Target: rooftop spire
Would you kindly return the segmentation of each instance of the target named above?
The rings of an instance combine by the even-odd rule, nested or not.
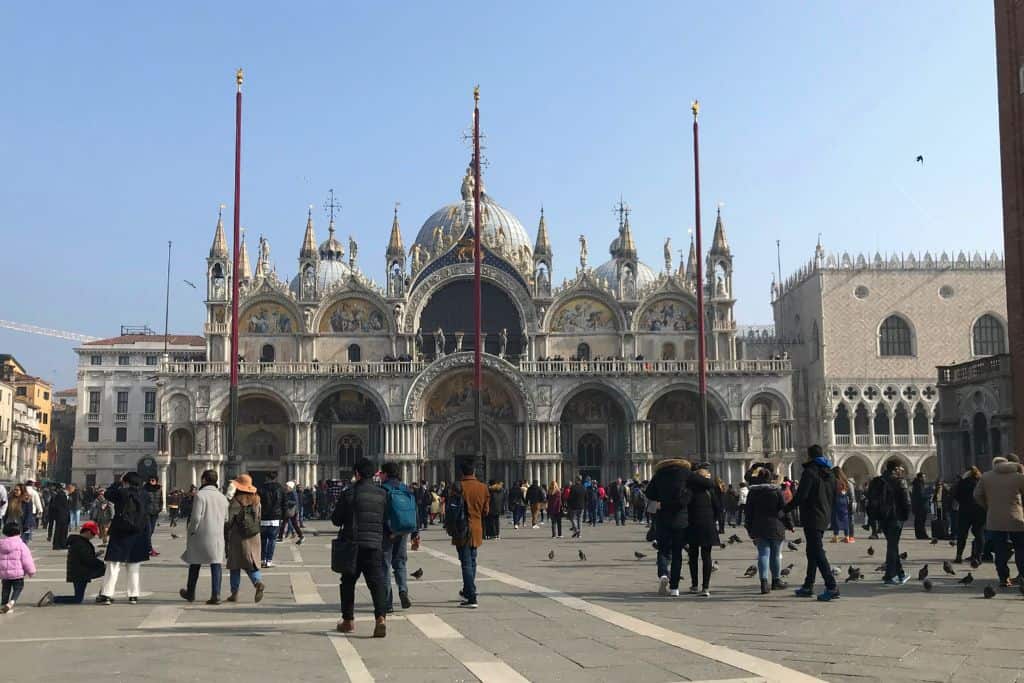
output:
[[[541,206],[540,212],[540,216],[534,250],[534,257],[540,257],[545,256],[550,258],[552,254],[550,242],[548,234],[543,206]]]
[[[209,253],[209,258],[228,258],[228,249],[223,225],[222,214],[224,207],[221,203],[218,212],[218,220],[216,225],[215,234]]]
[[[629,218],[629,210],[628,206],[625,210],[624,220],[622,230],[622,238],[620,248],[620,252],[623,258],[633,259],[637,259],[637,248],[632,235]]]
[[[241,240],[239,262],[239,282],[251,280],[251,268],[245,238],[244,227],[241,232]]]
[[[712,245],[709,253],[713,254],[728,255],[730,251],[725,235],[724,228],[721,216],[721,205],[718,206],[715,228]]]
[[[312,204],[308,209],[306,228],[302,245],[299,256],[300,259],[312,258],[316,258],[317,252],[314,229],[312,217]]]
[[[395,202],[393,221],[387,251],[388,257],[397,256],[404,258],[405,252],[401,234],[398,213],[399,202]]]
[[[690,248],[687,260],[685,272],[685,279],[688,281],[696,281],[696,251],[694,239],[692,232],[690,233]]]

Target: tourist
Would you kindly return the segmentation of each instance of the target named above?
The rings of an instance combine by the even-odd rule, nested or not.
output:
[[[15,484],[11,489],[2,522],[6,523],[11,521],[18,522],[22,529],[21,536],[22,540],[27,543],[31,541],[32,529],[35,525],[31,499],[22,484]]]
[[[741,481],[739,487],[738,494],[737,525],[744,526],[744,522],[745,508],[748,494],[749,494],[747,483],[746,481]]]
[[[300,495],[296,488],[296,484],[293,480],[285,483],[285,512],[278,530],[277,542],[283,541],[285,537],[297,536],[296,545],[301,545],[305,539],[301,527],[301,510]]]
[[[40,492],[36,489],[34,480],[27,480],[23,489],[28,498],[31,505],[27,513],[31,526],[23,525],[23,538],[26,543],[30,541],[32,531],[38,526],[39,522],[45,520],[45,510]]]
[[[853,495],[848,481],[844,472],[838,467],[834,467],[833,471],[836,481],[836,494],[832,512],[832,525],[833,536],[832,543],[842,542],[847,543],[854,542],[853,533]]]
[[[883,582],[888,585],[904,585],[908,579],[901,562],[899,545],[903,527],[911,512],[911,498],[902,467],[898,460],[890,460],[886,464],[882,475],[872,480],[868,494],[869,504],[886,540],[885,570],[883,576]]]
[[[196,487],[192,484],[187,493],[183,493],[180,505],[179,517],[187,521],[191,514],[192,506],[196,492]]]
[[[711,554],[713,547],[719,545],[718,521],[722,518],[723,513],[713,492],[714,482],[707,463],[699,465],[695,476],[689,478],[687,483],[690,491],[688,510],[689,525],[686,534],[689,570],[691,580],[690,593],[699,594],[705,597],[711,597],[709,588],[713,565]],[[701,584],[698,590],[698,562],[700,562],[700,574]],[[659,518],[659,529],[662,524]]]
[[[993,546],[995,565],[1001,587],[1010,587],[1018,583],[1024,593],[1024,508],[1021,503],[1024,498],[1024,470],[1015,454],[1004,457],[993,458],[993,467],[981,477],[974,491],[974,498],[986,511],[986,536]],[[1012,543],[1017,571],[1016,580],[1011,579],[1008,565]]]
[[[429,492],[430,496],[430,505],[429,524],[432,525],[435,523],[435,519],[440,519],[443,510],[441,497],[436,488],[432,488]],[[501,511],[504,512],[504,504]],[[503,486],[503,482],[498,483]],[[499,526],[499,534],[500,532],[500,524]]]
[[[107,489],[105,496],[114,506],[114,516],[111,523],[105,559],[108,565],[103,587],[96,599],[97,604],[106,605],[112,604],[117,581],[121,570],[125,569],[128,576],[128,602],[133,605],[138,603],[140,592],[141,563],[149,559],[151,555],[150,532],[149,495],[142,487],[142,479],[137,472],[129,472]]]
[[[458,483],[458,489],[449,493],[449,500],[446,506],[446,530],[452,538],[452,544],[456,546],[462,572],[463,588],[460,595],[464,598],[459,607],[478,608],[478,596],[475,582],[478,550],[483,542],[482,519],[489,512],[490,497],[486,486],[475,477],[473,462],[465,461],[459,465],[461,477]]]
[[[813,588],[817,571],[821,573],[826,589],[818,596],[818,600],[826,602],[840,597],[837,583],[829,564],[823,541],[823,535],[829,527],[836,488],[830,462],[824,455],[820,446],[816,444],[808,448],[807,459],[803,466],[803,471],[793,497],[786,507],[787,512],[795,509],[799,512],[805,536],[805,551],[807,562],[806,576],[803,585],[794,593],[800,597],[814,596]]]
[[[0,596],[0,614],[5,614],[13,611],[15,605],[23,590],[25,577],[31,577],[37,572],[31,552],[21,537],[22,530],[20,524],[14,520],[3,524],[3,538],[0,538],[0,586],[2,586],[2,596]]]
[[[391,582],[392,573],[398,588],[400,603],[403,609],[410,609],[411,602],[408,592],[407,567],[408,547],[410,536],[417,547],[419,540],[419,505],[415,494],[402,482],[399,465],[394,462],[385,462],[381,468],[385,478],[381,485],[387,493],[388,513],[385,518],[382,547],[383,580],[386,584],[386,604],[388,613],[393,612],[393,592]]]
[[[261,553],[261,567],[266,568],[273,567],[273,561],[276,544],[281,524],[287,513],[287,504],[284,488],[277,482],[278,472],[270,471],[267,475],[267,480],[260,486],[258,491],[261,507],[261,536],[262,540]]]
[[[687,543],[687,536],[690,519],[689,503],[697,490],[710,488],[713,484],[709,478],[699,478],[691,472],[691,463],[683,459],[667,459],[656,464],[653,476],[646,488],[646,498],[658,505],[654,523],[657,531],[658,555],[659,595],[679,596],[679,585],[682,569],[682,552]],[[690,486],[691,480],[695,486]]]
[[[62,484],[55,483],[49,506],[49,521],[52,525],[52,550],[64,550],[66,546],[71,515],[69,502],[69,498]]]
[[[932,520],[931,529],[933,539],[943,540],[949,537],[948,517],[949,503],[951,495],[945,482],[937,480],[934,485],[931,499],[933,512],[934,516]]]
[[[725,533],[727,499],[727,487],[726,483],[715,476],[714,481],[714,487],[712,490],[712,494],[719,509],[724,513],[720,515],[717,522],[719,535]]]
[[[511,508],[513,521],[513,528],[518,529],[521,523],[525,522],[526,487],[524,485],[525,481],[512,486],[509,492],[509,504]]]
[[[108,535],[110,526],[114,513],[113,507],[101,490],[98,494],[93,502],[90,517],[98,525],[98,534],[101,546],[107,544]]]
[[[374,607],[375,625],[372,637],[386,637],[386,587],[384,583],[382,549],[385,517],[387,513],[387,492],[372,481],[377,467],[368,458],[360,458],[354,465],[355,483],[341,492],[332,514],[332,523],[339,528],[338,536],[332,548],[332,568],[340,572],[340,594],[342,619],[337,623],[337,631],[345,634],[354,632],[354,614],[355,586],[361,574],[371,594]]]
[[[177,521],[180,510],[180,504],[182,496],[182,491],[179,489],[175,489],[170,492],[167,497],[167,504],[169,519],[169,527],[173,528],[177,526]]]
[[[419,529],[427,529],[432,522],[430,514],[431,510],[432,496],[429,485],[426,480],[421,480],[416,491],[419,508]]]
[[[225,526],[227,519],[229,502],[217,487],[218,473],[212,469],[203,471],[201,478],[201,486],[196,496],[187,528],[186,548],[180,559],[189,565],[186,588],[180,590],[179,595],[185,600],[192,603],[195,599],[196,587],[202,565],[210,565],[211,581],[211,597],[206,602],[207,606],[220,604],[223,565],[225,553]]]
[[[928,510],[930,499],[926,488],[926,484],[923,473],[918,473],[915,477],[911,489],[911,503],[914,520],[915,536],[917,540],[928,540],[929,538],[927,530]]]
[[[570,522],[573,538],[581,538],[583,518],[583,511],[586,505],[586,490],[581,476],[577,475],[576,480],[571,487],[568,496],[563,498],[563,504],[567,503],[570,517]]]
[[[529,507],[531,516],[531,528],[535,529],[539,528],[538,519],[538,515],[541,504],[546,498],[544,491],[537,480],[534,480],[532,484],[528,487],[526,495],[526,501]]]
[[[69,528],[79,528],[81,523],[81,513],[83,502],[83,498],[82,493],[75,483],[70,483],[67,487],[67,493],[69,505],[70,520],[69,524]]]
[[[300,502],[302,511],[302,516],[300,520],[300,527],[304,527],[304,521],[312,520],[315,510],[315,501],[313,488],[310,486],[301,486]]]
[[[6,487],[2,484],[0,484],[0,520],[2,520],[6,517],[6,513],[8,505],[8,493]]]
[[[57,484],[58,483],[54,482],[42,488],[40,495],[42,500],[42,521],[47,531],[47,542],[52,541],[53,531],[55,520],[51,514],[50,503]],[[32,481],[27,483],[32,486]]]
[[[228,602],[237,602],[241,581],[241,572],[245,571],[255,589],[254,602],[258,603],[262,600],[265,588],[260,571],[261,557],[261,509],[259,496],[249,474],[241,474],[233,481],[235,492],[228,507],[227,520],[226,565],[229,572],[229,591]]]
[[[552,481],[548,489],[546,504],[551,528],[551,538],[562,538],[562,492],[557,481]]]
[[[158,524],[158,520],[163,504],[161,493],[162,488],[155,476],[151,476],[143,487],[148,495],[148,499],[149,535],[151,548],[150,553],[154,558],[160,554],[152,546],[152,539]]]
[[[626,509],[627,493],[625,485],[621,476],[614,483],[610,485],[608,492],[608,500],[611,507],[610,511],[614,518],[616,526],[624,526],[626,522]]]
[[[490,497],[489,510],[485,520],[485,539],[500,539],[500,521],[501,515],[505,508],[506,493],[502,483],[494,480],[490,480],[488,487]]]
[[[750,475],[751,482],[744,511],[746,528],[757,549],[757,562],[761,594],[766,594],[773,590],[785,589],[788,585],[781,579],[781,547],[787,529],[793,530],[792,523],[788,515],[783,512],[786,502],[779,485],[773,482],[773,474],[768,466],[754,467]]]
[[[954,562],[963,563],[963,554],[969,532],[973,535],[970,558],[971,565],[980,564],[982,552],[984,546],[985,526],[987,511],[974,498],[975,489],[982,475],[978,467],[972,466],[966,471],[955,485],[951,494],[958,505],[956,531],[956,557]]]
[[[85,593],[88,583],[103,576],[105,572],[105,563],[97,557],[91,540],[99,536],[99,527],[95,521],[86,521],[81,527],[79,534],[70,535],[67,540],[66,581],[72,584],[74,591],[73,595],[54,596],[53,592],[47,591],[39,601],[38,606],[43,607],[53,604],[81,604],[84,600]]]

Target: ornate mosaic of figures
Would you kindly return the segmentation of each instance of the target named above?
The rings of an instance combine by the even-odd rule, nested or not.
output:
[[[241,328],[251,334],[289,334],[294,332],[295,328],[291,313],[281,305],[273,303],[260,303],[247,310],[240,322]]]
[[[324,401],[319,407],[316,414],[316,422],[323,424],[328,423],[341,423],[366,422],[377,414],[376,407],[369,398],[355,390],[343,390],[334,394]]]
[[[614,317],[612,311],[604,304],[596,299],[586,298],[576,298],[565,303],[557,310],[552,319],[551,332],[579,332],[609,330],[615,330]]]
[[[383,312],[365,300],[359,299],[345,299],[335,304],[324,316],[321,323],[321,332],[348,333],[363,333],[368,334],[384,332],[386,328],[386,322]]]
[[[639,329],[647,331],[682,331],[695,329],[696,321],[694,313],[688,305],[680,301],[660,301],[647,308],[640,318]]]
[[[446,378],[441,385],[431,396],[427,404],[426,418],[432,420],[441,420],[448,414],[472,408],[473,402],[473,376],[471,372],[462,372]],[[485,378],[481,399],[483,412],[487,415],[495,418],[504,419],[515,417],[514,403],[506,390]]]

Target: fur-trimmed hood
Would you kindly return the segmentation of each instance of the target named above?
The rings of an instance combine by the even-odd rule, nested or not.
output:
[[[680,458],[670,458],[656,463],[653,469],[655,473],[662,469],[670,467],[681,467],[687,470],[692,470],[692,464],[687,460]]]

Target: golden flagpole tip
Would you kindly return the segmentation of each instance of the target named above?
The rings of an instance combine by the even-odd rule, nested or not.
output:
[[[480,90],[479,85],[475,85],[473,93],[475,102],[478,103],[479,101],[480,94],[479,93]]]
[[[694,117],[696,119],[699,113],[700,106],[698,100],[694,100],[691,106],[691,110]]]
[[[236,81],[238,89],[240,90],[243,83],[244,73],[242,68],[239,68],[236,72]]]

